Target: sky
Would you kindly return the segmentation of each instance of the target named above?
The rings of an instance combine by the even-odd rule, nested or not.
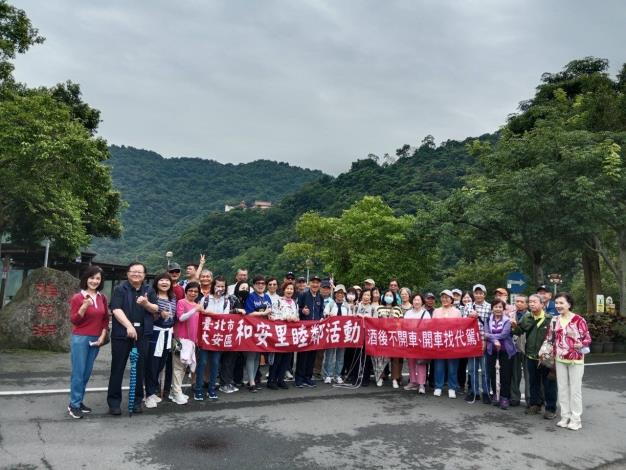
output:
[[[46,40],[16,60],[15,78],[32,86],[49,86],[68,80],[80,83],[85,101],[101,111],[100,135],[110,143],[154,150],[166,157],[189,156],[236,163],[266,158],[335,174],[348,170],[353,161],[371,154],[393,153],[404,144],[417,146],[428,133],[438,142],[496,131],[521,101],[531,98],[543,72],[557,72],[571,60],[588,56],[608,58],[614,74],[626,60],[626,2],[615,0],[596,2],[577,0],[481,0],[384,1],[312,0],[221,0],[149,0],[8,0],[24,10]]]

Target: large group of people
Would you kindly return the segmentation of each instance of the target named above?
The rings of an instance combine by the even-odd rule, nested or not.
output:
[[[127,270],[127,279],[115,287],[110,302],[101,292],[104,281],[102,269],[90,266],[81,277],[80,290],[69,302],[72,328],[71,351],[72,370],[69,415],[79,419],[92,410],[83,403],[85,391],[99,348],[111,337],[111,369],[107,397],[110,415],[121,415],[122,383],[131,348],[136,347],[138,352],[136,393],[132,412],[141,413],[144,408],[155,408],[165,399],[183,406],[191,400],[218,400],[219,396],[245,390],[255,394],[262,389],[263,377],[269,390],[288,389],[291,380],[296,388],[316,388],[316,376],[325,384],[340,386],[383,386],[387,380],[393,388],[424,395],[430,387],[434,396],[441,397],[445,388],[450,399],[461,393],[468,404],[483,403],[505,410],[522,405],[521,382],[524,377],[526,414],[554,419],[560,406],[558,426],[574,430],[581,429],[583,360],[591,341],[584,317],[573,313],[574,302],[570,294],[562,292],[552,298],[551,290],[542,284],[533,295],[516,295],[513,304],[509,303],[509,292],[504,288],[495,288],[491,302],[486,286],[478,282],[465,292],[459,289],[443,289],[437,297],[432,292],[416,293],[392,279],[381,289],[374,279],[365,279],[361,285],[347,286],[314,275],[308,280],[288,272],[282,280],[257,274],[250,281],[247,270],[239,269],[232,283],[206,269],[203,256],[199,264],[186,265],[186,278],[182,281],[180,264],[172,263],[148,285],[146,281],[146,267],[141,263],[131,263]],[[261,354],[257,352],[209,351],[197,347],[198,329],[203,315],[229,314],[263,316],[271,321],[317,321],[329,315],[419,319],[476,317],[483,344],[483,354],[478,357],[455,359],[407,359],[408,382],[403,381],[404,358],[367,357],[363,348]],[[555,367],[548,367],[541,361],[540,350],[547,338],[553,346]],[[195,372],[190,395],[184,393],[183,382],[189,370]],[[267,375],[262,377],[260,364],[270,365]]]

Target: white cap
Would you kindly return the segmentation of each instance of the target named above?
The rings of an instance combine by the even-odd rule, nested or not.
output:
[[[446,295],[450,297],[451,299],[453,298],[453,294],[451,290],[447,289],[446,289],[442,291],[441,290],[440,296],[442,295]]]
[[[335,293],[341,291],[345,294],[346,294],[346,290],[344,285],[342,284],[337,284],[335,287]]]
[[[457,294],[462,295],[462,291],[460,289],[456,288],[454,290],[453,288],[451,292],[454,294]]]
[[[485,293],[487,293],[487,291],[486,287],[482,284],[475,284],[472,289],[472,293],[473,292],[477,290],[480,290],[484,292]]]

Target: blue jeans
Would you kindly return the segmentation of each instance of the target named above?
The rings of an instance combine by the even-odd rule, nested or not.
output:
[[[196,393],[202,393],[202,389],[204,380],[204,369],[210,357],[209,391],[215,391],[216,382],[219,371],[221,353],[218,351],[210,351],[199,349],[196,371],[195,390]]]
[[[484,355],[480,357],[468,358],[468,372],[470,380],[470,385],[468,388],[468,394],[471,395],[490,395],[489,385],[490,381],[486,364],[485,357]]]
[[[334,348],[332,349],[327,349],[325,353],[322,371],[322,374],[324,378],[330,377],[333,378],[341,376],[342,368],[343,370],[345,349],[341,348]]]
[[[84,397],[86,386],[93,370],[93,365],[99,352],[100,347],[93,347],[89,345],[89,341],[97,341],[98,336],[90,336],[76,335],[72,334],[71,339],[71,362],[72,366],[70,396],[70,406],[76,408],[80,407]]]
[[[445,369],[447,366],[448,376],[448,389],[457,391],[458,387],[457,374],[459,359],[434,359],[435,381],[435,389],[442,389],[444,384],[445,376]]]

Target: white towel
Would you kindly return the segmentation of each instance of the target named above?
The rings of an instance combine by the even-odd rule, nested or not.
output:
[[[160,327],[156,326],[152,326],[155,331],[159,331],[159,335],[156,343],[154,355],[156,357],[162,357],[164,346],[166,350],[171,350],[173,327],[165,328]],[[168,335],[167,345],[165,345],[165,335],[167,331]]]

